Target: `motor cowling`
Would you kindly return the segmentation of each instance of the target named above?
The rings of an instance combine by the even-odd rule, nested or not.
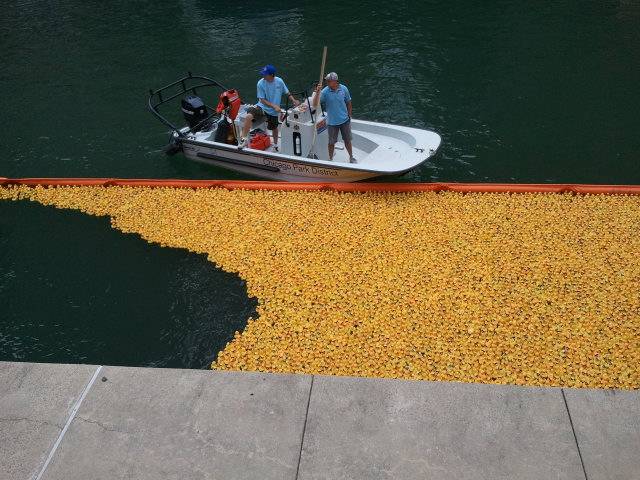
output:
[[[235,119],[241,106],[241,100],[238,91],[234,89],[233,89],[222,92],[219,97],[219,101],[216,109],[217,113],[221,113],[227,109],[228,109],[227,114],[233,122]]]
[[[201,98],[197,96],[190,95],[183,98],[181,102],[181,107],[185,120],[192,131],[195,127],[209,116],[208,110]],[[199,126],[202,128],[203,124]]]

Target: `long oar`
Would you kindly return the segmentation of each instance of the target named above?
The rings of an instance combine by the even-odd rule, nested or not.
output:
[[[319,85],[323,85],[322,84],[324,77],[325,66],[326,62],[327,50],[327,46],[324,46],[323,49],[322,59],[320,72]],[[315,155],[315,146],[317,138],[317,120],[318,116],[316,114],[316,121],[314,125],[314,128],[312,144],[309,153],[308,157],[312,159]]]

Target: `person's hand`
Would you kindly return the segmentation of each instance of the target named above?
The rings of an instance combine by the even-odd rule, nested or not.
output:
[[[275,105],[274,108],[275,111],[279,113],[282,111],[281,107],[279,105]]]
[[[318,84],[315,89],[316,93],[319,93],[321,90],[322,84],[318,83]]]
[[[298,106],[300,105],[300,101],[296,100],[298,99],[293,99],[293,105],[297,107]]]

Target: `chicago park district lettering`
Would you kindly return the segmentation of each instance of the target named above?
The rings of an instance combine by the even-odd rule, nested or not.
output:
[[[293,171],[298,173],[302,173],[331,176],[338,176],[338,171],[331,169],[302,164],[282,162],[263,157],[262,160],[263,164],[271,166],[276,167],[282,170],[288,170]]]

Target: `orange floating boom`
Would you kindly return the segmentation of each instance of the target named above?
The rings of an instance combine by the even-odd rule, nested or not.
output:
[[[543,193],[607,194],[630,195],[640,195],[640,185],[556,184],[514,184],[492,183],[299,183],[264,181],[199,180],[161,179],[78,178],[10,178],[0,177],[0,186],[10,185],[45,186],[125,186],[180,188],[214,188],[254,190],[307,191],[364,192],[400,192],[448,191],[466,193]]]

